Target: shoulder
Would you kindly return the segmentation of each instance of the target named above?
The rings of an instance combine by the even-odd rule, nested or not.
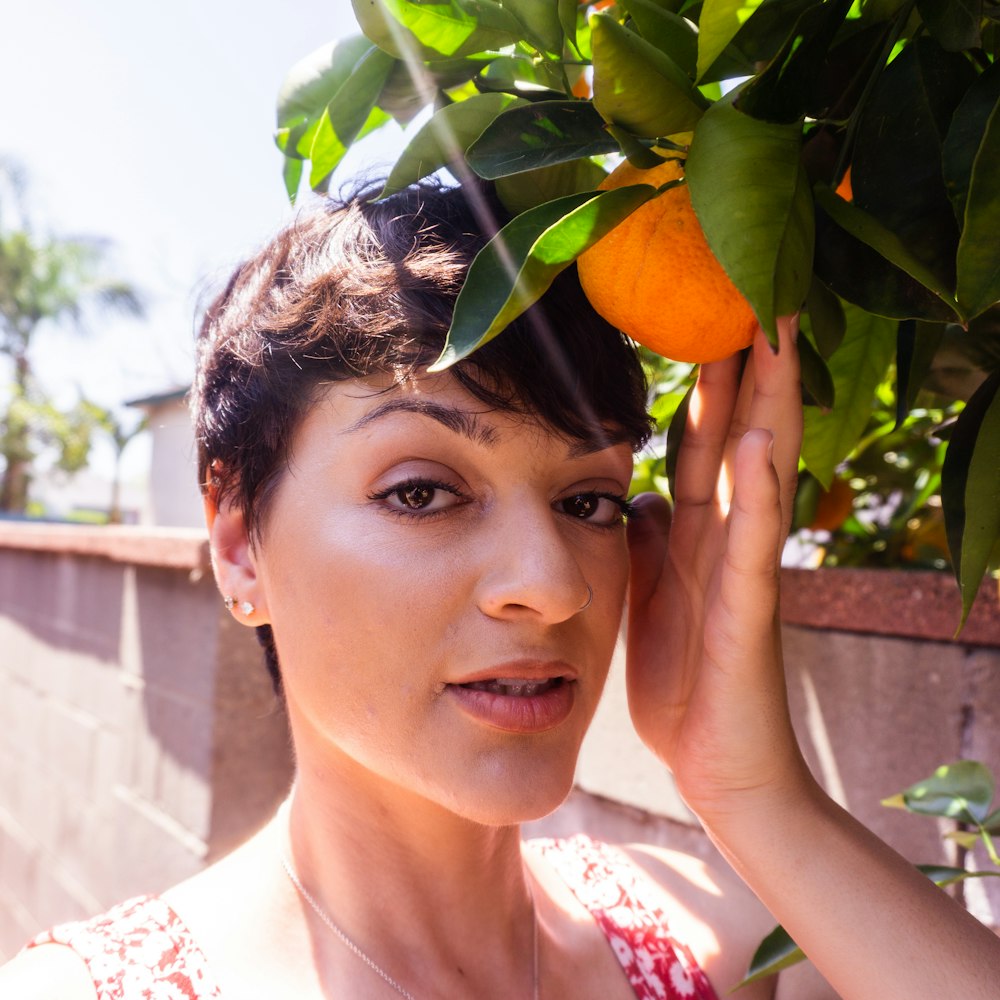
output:
[[[68,947],[56,944],[47,944],[24,950],[0,969],[0,996],[14,1000],[94,1000],[97,996],[96,990],[83,959]]]
[[[709,850],[702,856],[645,844],[610,845],[577,836],[567,840],[535,842],[552,864],[576,890],[578,885],[584,886],[584,897],[612,906],[609,912],[631,918],[624,910],[638,905],[648,921],[654,919],[677,944],[687,950],[722,996],[743,977],[758,943],[775,925],[769,913],[719,855]],[[740,990],[745,1000],[769,1000],[774,994],[774,981],[766,981]],[[615,900],[628,901],[625,909]]]

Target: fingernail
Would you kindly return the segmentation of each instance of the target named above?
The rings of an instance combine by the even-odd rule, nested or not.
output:
[[[768,464],[773,466],[774,438],[772,433],[767,448],[766,453]]]

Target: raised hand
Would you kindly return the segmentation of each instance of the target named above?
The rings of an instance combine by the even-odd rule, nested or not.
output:
[[[692,400],[677,469],[675,502],[672,513],[664,499],[650,494],[640,499],[640,514],[628,525],[632,568],[629,603],[628,694],[633,721],[641,738],[671,769],[682,797],[703,820],[734,807],[741,796],[759,790],[779,791],[808,778],[788,720],[778,629],[779,556],[790,525],[801,436],[801,407],[794,318],[780,320],[780,349],[776,355],[760,333],[742,373],[739,356],[703,367]]]

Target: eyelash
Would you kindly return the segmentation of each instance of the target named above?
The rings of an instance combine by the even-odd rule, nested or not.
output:
[[[461,500],[466,497],[456,484],[420,477],[414,477],[368,495],[368,499],[374,501],[381,501],[409,489],[422,488],[433,490],[440,490],[450,494]],[[411,519],[425,519],[446,513],[449,508],[428,511],[417,509],[405,509],[386,506],[385,509],[390,513],[400,517]]]
[[[464,499],[464,494],[457,485],[439,480],[415,477],[367,495],[368,499],[374,501],[382,501],[409,489],[420,488],[432,490],[441,490],[454,496],[459,499]],[[626,497],[618,494],[604,491],[583,491],[563,498],[557,503],[563,503],[577,497],[589,497],[608,500],[616,505],[620,510],[622,519],[626,520],[636,513],[636,505]],[[446,513],[449,507],[438,510],[405,509],[392,507],[386,507],[389,512],[398,516],[411,519],[418,518],[424,519]],[[586,518],[576,518],[564,511],[569,516],[589,527],[601,529],[614,529],[620,527],[622,521],[613,521],[609,523],[600,523]]]

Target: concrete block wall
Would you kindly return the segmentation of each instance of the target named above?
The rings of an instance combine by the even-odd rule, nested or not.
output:
[[[0,959],[11,956],[32,933],[55,922],[91,914],[135,893],[161,890],[227,852],[266,820],[287,789],[292,767],[285,721],[273,697],[253,635],[225,613],[211,581],[204,537],[199,531],[0,525]],[[785,575],[784,632],[793,716],[808,761],[832,794],[912,860],[952,862],[956,857],[940,838],[945,825],[881,807],[879,801],[959,756],[981,759],[1000,774],[1000,610],[995,589],[985,590],[960,643],[950,639],[958,615],[953,581],[941,574],[793,573]],[[646,841],[710,858],[714,849],[696,828],[661,767],[631,733],[619,657],[581,758],[577,790],[563,809],[528,830],[533,835],[581,831],[614,841]],[[986,923],[1000,924],[1000,894],[994,880],[965,884],[967,903]],[[790,979],[793,996],[826,996],[804,970]]]
[[[291,758],[284,718],[272,694],[252,632],[235,624],[220,603],[210,576],[203,532],[4,525],[0,527],[0,958],[11,956],[29,936],[52,923],[96,912],[125,897],[166,888],[232,848],[268,818],[290,782]]]

